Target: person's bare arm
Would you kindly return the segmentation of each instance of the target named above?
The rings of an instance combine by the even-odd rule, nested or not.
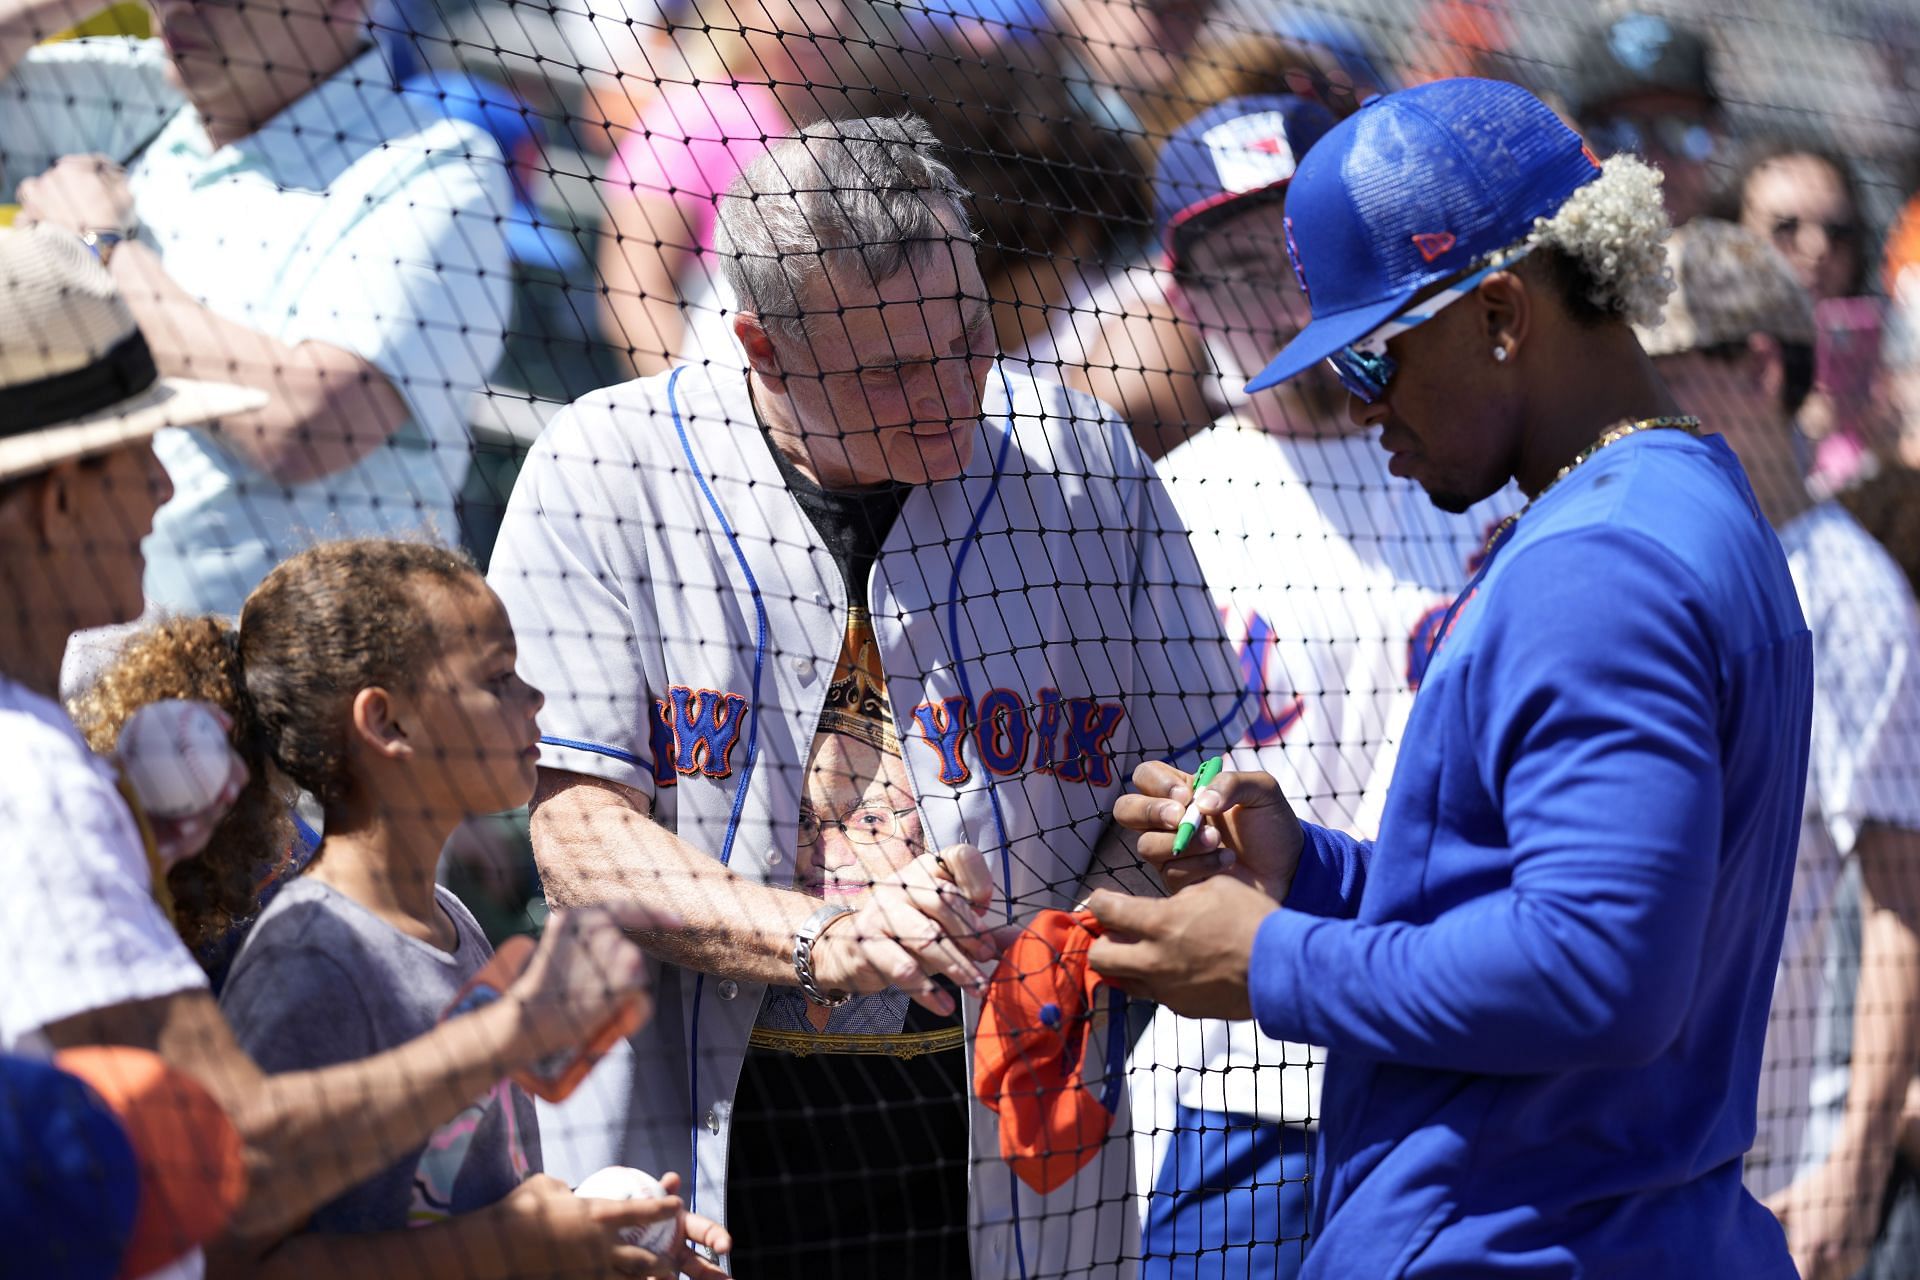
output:
[[[561,906],[635,898],[669,909],[683,923],[671,932],[643,933],[638,939],[649,952],[684,968],[736,980],[793,986],[794,933],[822,903],[809,895],[750,882],[652,820],[650,800],[642,793],[613,782],[542,768],[530,820],[533,847],[549,900]],[[827,988],[868,994],[896,986],[939,1013],[950,1012],[951,1000],[930,979],[940,973],[965,986],[985,986],[976,963],[998,953],[977,910],[991,901],[992,883],[978,850],[961,847],[923,856],[874,891],[865,905],[821,934],[812,954],[816,979]],[[952,878],[934,874],[943,860]]]
[[[645,376],[668,369],[682,355],[688,325],[681,307],[681,282],[699,263],[688,220],[673,196],[643,191],[607,197],[607,227],[598,257],[601,276],[601,313],[605,338],[636,376]]]
[[[643,997],[643,959],[619,929],[658,927],[671,919],[644,909],[625,907],[615,910],[556,914],[528,968],[500,1000],[386,1053],[335,1067],[265,1076],[241,1048],[208,992],[194,991],[90,1011],[44,1028],[55,1047],[114,1043],[147,1049],[202,1083],[233,1121],[245,1146],[250,1189],[228,1233],[240,1239],[272,1239],[301,1223],[315,1208],[395,1162],[511,1071],[583,1041],[629,1000]]]
[[[406,402],[385,374],[359,355],[318,340],[289,344],[220,316],[193,297],[167,274],[158,255],[138,241],[120,246],[111,259],[111,269],[164,375],[237,382],[266,390],[272,397],[263,408],[218,423],[219,437],[255,467],[281,484],[305,483],[348,468],[386,442],[412,416]]]
[[[494,1205],[431,1225],[358,1235],[303,1233],[289,1238],[260,1257],[220,1250],[209,1258],[209,1280],[356,1280],[360,1277],[406,1276],[411,1280],[531,1280],[536,1277],[588,1278],[619,1274],[679,1275],[683,1269],[697,1280],[719,1280],[725,1273],[684,1246],[666,1260],[618,1240],[622,1228],[642,1228],[682,1216],[685,1208],[676,1194],[657,1199],[621,1201],[577,1197],[559,1179],[535,1174]],[[725,1232],[704,1218],[694,1217],[686,1229],[702,1243],[716,1242],[724,1253],[732,1245]]]
[[[33,47],[49,36],[73,26],[96,10],[98,5],[78,4],[71,0],[0,0],[0,81],[10,75]]]
[[[1780,1193],[1773,1206],[1785,1225],[1795,1259],[1808,1279],[1851,1276],[1864,1261],[1878,1226],[1877,1214],[1899,1136],[1899,1119],[1920,1059],[1920,832],[1871,823],[1862,830],[1856,845],[1862,876],[1860,973],[1856,993],[1848,1092],[1839,1136],[1825,1164]]]
[[[1171,307],[1161,303],[1148,310],[1117,316],[1107,322],[1087,349],[1087,365],[1063,365],[1061,379],[1070,387],[1087,392],[1118,410],[1143,452],[1156,461],[1190,436],[1209,426],[1215,414],[1204,389],[1212,368],[1196,326],[1180,320]]]
[[[224,441],[253,466],[281,484],[305,483],[350,467],[384,443],[410,419],[411,410],[386,375],[359,355],[322,341],[287,343],[216,314],[173,279],[157,253],[137,240],[117,246],[108,265],[163,375],[241,383],[270,393],[265,407],[212,424]],[[22,221],[55,223],[76,233],[132,226],[133,203],[124,172],[108,156],[67,156],[45,173],[24,180],[19,187]]]

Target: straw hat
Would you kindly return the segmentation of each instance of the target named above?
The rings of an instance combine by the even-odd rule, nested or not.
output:
[[[162,427],[199,425],[263,406],[269,398],[261,391],[229,385],[158,376],[152,356],[110,274],[77,237],[43,224],[24,229],[0,228],[0,482],[31,475],[63,462],[103,453],[151,436]]]

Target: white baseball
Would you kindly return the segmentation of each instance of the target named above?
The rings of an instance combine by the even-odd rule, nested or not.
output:
[[[665,1198],[667,1193],[653,1176],[640,1170],[622,1166],[609,1166],[592,1174],[575,1188],[575,1194],[582,1197],[620,1200]],[[663,1258],[670,1257],[680,1242],[678,1217],[643,1227],[625,1227],[620,1232],[621,1239],[626,1243],[649,1251]]]
[[[152,817],[178,820],[204,811],[216,802],[230,775],[231,761],[227,733],[206,704],[181,700],[161,700],[138,708],[123,726],[117,742],[117,757],[143,808]]]

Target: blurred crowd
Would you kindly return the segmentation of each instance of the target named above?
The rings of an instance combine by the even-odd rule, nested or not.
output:
[[[1646,346],[1710,430],[1755,438],[1742,457],[1789,548],[1818,639],[1821,573],[1871,583],[1872,608],[1843,599],[1819,696],[1806,835],[1747,1185],[1780,1216],[1807,1276],[1920,1275],[1920,705],[1920,246],[1920,136],[1754,100],[1755,68],[1728,69],[1728,24],[1612,4],[1545,21],[1497,0],[1322,6],[1267,0],[587,0],[585,7],[405,0],[163,0],[96,13],[82,0],[0,0],[0,198],[19,238],[65,236],[5,263],[0,384],[19,426],[0,421],[11,611],[0,668],[23,692],[0,707],[32,721],[78,795],[117,805],[116,783],[69,750],[72,724],[104,755],[140,705],[173,698],[210,702],[256,739],[233,831],[132,867],[168,900],[162,917],[106,863],[75,880],[133,918],[102,958],[134,979],[69,983],[51,958],[31,977],[61,997],[0,1018],[0,1047],[28,1059],[90,1043],[141,1045],[206,1085],[253,1161],[253,1189],[233,1220],[256,1246],[298,1230],[373,1237],[425,1212],[442,1222],[487,1209],[489,1235],[595,1267],[712,1269],[727,1232],[681,1206],[571,1214],[541,1167],[533,1105],[498,1079],[578,1042],[640,999],[628,988],[467,1037],[436,1017],[506,937],[550,923],[527,816],[534,766],[428,780],[405,749],[352,765],[324,722],[327,688],[373,689],[427,658],[455,673],[424,708],[453,741],[469,688],[492,688],[532,720],[541,698],[512,676],[514,631],[484,578],[524,461],[556,412],[605,386],[682,369],[734,368],[751,359],[719,205],[780,143],[825,120],[919,115],[964,192],[999,365],[1102,401],[1163,479],[1210,573],[1248,548],[1202,480],[1272,460],[1207,452],[1233,430],[1308,442],[1352,432],[1337,384],[1249,396],[1243,386],[1300,321],[1281,215],[1234,202],[1285,180],[1313,137],[1381,93],[1456,74],[1516,80],[1552,104],[1600,159],[1630,153],[1660,171],[1683,300]],[[1512,495],[1444,524],[1391,504],[1382,466],[1302,446],[1238,505],[1314,498],[1316,525],[1380,554],[1281,571],[1257,555],[1213,588],[1258,718],[1243,741],[1319,821],[1370,835],[1419,669],[1416,651]],[[1132,1026],[1137,1174],[1149,1271],[1199,1276],[1181,1213],[1230,1203],[1211,1164],[1251,1158],[1298,1266],[1317,1051],[1165,1017]],[[618,930],[670,930],[661,918],[567,911],[512,990],[525,1002],[640,963]],[[289,1025],[284,995],[341,955],[337,983],[400,982],[403,996],[351,1036]],[[1319,651],[1240,597],[1283,590],[1401,592],[1392,621],[1331,619]],[[1910,115],[1920,89],[1920,29],[1882,23],[1835,38],[1860,76]],[[444,1187],[377,1186],[379,1173],[459,1115],[484,1159]],[[418,959],[309,885],[315,878],[453,957],[460,973],[412,978]],[[1247,145],[1277,112],[1286,162],[1259,180],[1235,176],[1220,139]],[[1223,1113],[1270,1125],[1271,1148],[1229,1152],[1186,1138]],[[291,1275],[382,1263],[319,1245],[271,1256]],[[152,515],[137,583],[94,551],[146,517]],[[1880,548],[1836,560],[1808,517],[1854,521]],[[669,1217],[681,1225],[669,1249],[615,1255],[619,1231]],[[433,797],[400,845],[367,796]],[[47,909],[44,886],[0,877],[0,922]],[[32,446],[34,434],[114,407],[113,434]],[[59,469],[150,433],[156,461]],[[243,662],[283,672],[274,703],[232,691]],[[1783,46],[1836,19],[1812,9],[1765,26]],[[170,834],[126,823],[100,837],[153,851]],[[220,1237],[221,1226],[143,1259],[158,1268]],[[355,699],[355,733],[408,714]],[[1332,754],[1288,733],[1306,703]],[[75,1254],[34,1274],[117,1274]],[[136,420],[124,406],[154,385],[176,397]],[[394,550],[423,530],[465,554]],[[1326,665],[1356,626],[1368,653]],[[309,771],[294,788],[268,762],[295,758]],[[46,352],[87,350],[75,368],[49,367]],[[324,873],[298,874],[324,835]],[[288,1169],[328,1166],[307,1188]]]

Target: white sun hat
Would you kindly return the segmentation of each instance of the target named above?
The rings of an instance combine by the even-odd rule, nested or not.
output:
[[[62,462],[98,455],[145,438],[164,427],[198,426],[261,407],[269,397],[259,390],[220,383],[160,377],[146,343],[107,270],[76,236],[43,224],[27,228],[0,228],[0,483],[40,472]]]

